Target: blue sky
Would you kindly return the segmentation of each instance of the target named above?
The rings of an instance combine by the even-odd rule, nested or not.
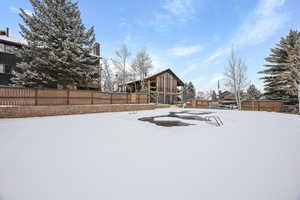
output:
[[[153,59],[156,71],[167,68],[171,68],[176,73],[185,81],[193,81],[197,89],[204,91],[211,89],[216,89],[217,81],[221,80],[222,87],[224,87],[223,73],[227,63],[228,55],[232,46],[234,46],[237,54],[246,60],[248,67],[248,80],[262,88],[262,83],[257,72],[261,70],[264,63],[264,59],[269,53],[269,49],[275,45],[281,37],[286,35],[290,29],[300,29],[300,0],[294,0],[175,0],[151,0],[146,1],[136,0],[112,0],[108,1],[90,0],[79,0],[79,3],[83,21],[87,27],[95,26],[97,41],[102,44],[102,53],[104,57],[111,58],[118,47],[123,44],[127,44],[133,53],[142,48],[146,47]],[[1,0],[0,14],[1,12],[0,30],[10,26],[12,35],[18,37],[18,24],[22,22],[18,14],[18,8],[24,8],[30,11],[31,7],[28,0]]]

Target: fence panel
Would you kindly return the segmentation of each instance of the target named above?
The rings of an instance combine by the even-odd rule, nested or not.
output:
[[[22,88],[23,89],[17,88],[0,88],[0,105],[13,105],[11,106],[20,105],[35,105],[35,91],[34,89]]]
[[[277,112],[282,112],[283,110],[283,103],[279,101],[242,101],[242,110],[253,111],[260,111]]]
[[[212,101],[204,100],[199,100],[193,99],[186,102],[186,107],[189,108],[209,108],[209,106],[211,102]]]
[[[0,88],[0,105],[10,105],[14,106],[33,105],[79,105],[102,104],[144,104],[148,103],[148,98],[146,94],[124,93],[107,93],[94,91],[76,90],[70,90],[48,89],[39,89],[17,88]]]
[[[130,93],[130,104],[137,104],[137,94],[136,93],[132,93],[131,95]]]
[[[68,90],[64,90],[46,89],[40,89],[42,90],[37,90],[37,105],[64,105],[68,104]]]
[[[146,94],[137,94],[138,102],[138,104],[147,104],[148,102],[148,98]]]
[[[70,90],[69,93],[69,104],[72,105],[87,105],[92,104],[92,91],[86,91],[74,90]]]
[[[93,104],[111,104],[111,93],[104,93],[98,92],[94,92],[93,95]]]
[[[127,94],[128,93],[113,93],[112,96],[112,104],[128,104],[129,102],[128,98],[129,98]]]

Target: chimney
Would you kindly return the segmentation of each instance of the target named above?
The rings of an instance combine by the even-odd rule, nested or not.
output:
[[[6,31],[6,36],[9,37],[9,28],[7,26]]]
[[[95,55],[100,56],[100,44],[96,42],[94,46],[94,51]]]

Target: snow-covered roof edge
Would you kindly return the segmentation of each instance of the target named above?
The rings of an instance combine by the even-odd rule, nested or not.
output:
[[[0,41],[8,43],[11,43],[17,45],[25,45],[27,44],[26,40],[20,38],[10,37],[9,37],[5,35],[0,35]]]
[[[169,68],[165,70],[164,70],[149,76],[145,77],[144,81],[145,80],[147,80],[159,75],[165,73],[165,72],[169,72],[174,75],[174,76],[180,83],[180,84],[184,85],[184,83],[173,71]],[[142,80],[136,80],[134,81],[130,81],[125,83],[125,84],[129,84],[141,81]]]

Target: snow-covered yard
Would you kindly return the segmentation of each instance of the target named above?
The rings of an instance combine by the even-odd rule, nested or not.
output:
[[[140,111],[136,114],[131,114],[127,112],[38,118],[16,119],[0,119],[0,200],[94,200],[98,199],[109,200],[229,200],[300,200],[300,116],[275,113],[259,112],[215,111],[223,120],[224,126],[216,127],[204,122],[199,122],[194,126],[170,127],[163,127],[137,120],[138,118],[165,114],[178,109],[162,109],[151,111]]]

